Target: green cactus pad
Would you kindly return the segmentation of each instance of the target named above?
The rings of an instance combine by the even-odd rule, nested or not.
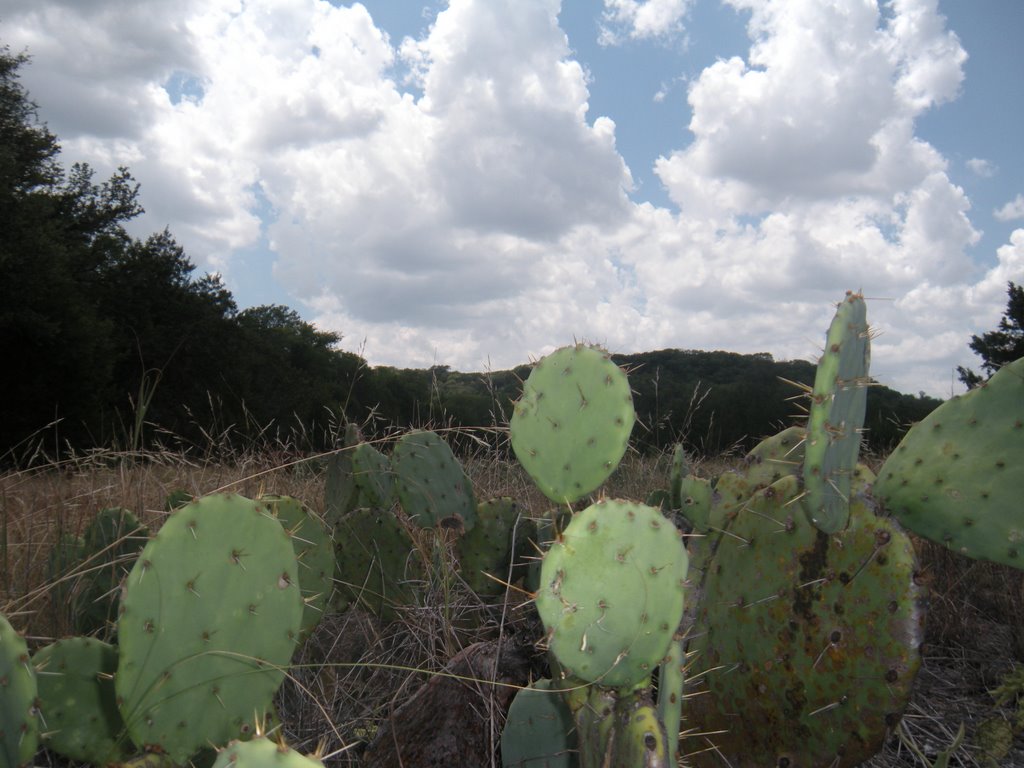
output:
[[[148,539],[149,531],[130,510],[119,508],[109,508],[100,511],[84,533],[82,575],[72,602],[75,632],[80,635],[95,634],[103,639],[112,639],[118,612],[119,585]]]
[[[212,768],[323,768],[322,762],[316,758],[305,756],[285,745],[266,737],[262,736],[248,741],[235,741],[219,752]]]
[[[521,689],[516,695],[510,707],[501,739],[502,768],[573,768],[576,764],[576,740],[572,716],[561,695],[552,689],[551,680],[537,680],[529,687]]]
[[[682,444],[677,444],[674,449],[672,462],[670,470],[669,486],[671,509],[680,509],[682,505],[681,487],[683,480],[691,475],[690,465]]]
[[[555,503],[571,503],[596,490],[616,468],[625,452],[635,419],[632,397],[626,376],[605,351],[583,344],[559,349],[537,363],[524,385],[522,397],[516,404],[510,424],[511,445],[519,461],[543,493]]]
[[[420,577],[421,571],[414,556],[412,539],[395,514],[387,510],[365,508],[356,510],[342,520],[335,534],[336,568],[336,607],[341,611],[354,603],[389,622],[398,617],[394,606],[415,604],[415,593],[412,582]]]
[[[1020,502],[1024,485],[1024,357],[1000,369],[986,384],[945,402],[909,431],[881,469],[873,490],[888,512],[896,516],[904,526],[924,537],[970,557],[1024,568],[1024,505]]]
[[[834,534],[845,526],[848,518],[851,479],[858,457],[866,407],[870,345],[870,335],[866,320],[866,306],[862,295],[850,293],[840,305],[827,333],[825,350],[818,364],[809,412],[803,472],[806,491],[804,505],[811,520],[821,531]]]
[[[48,748],[70,759],[97,765],[106,765],[124,760],[131,752],[120,713],[117,706],[113,680],[118,662],[117,648],[94,638],[74,637],[57,641],[38,650],[31,660],[37,674],[41,716],[46,725],[43,741]]]
[[[830,536],[813,527],[795,501],[800,493],[798,477],[788,476],[760,492],[738,510],[719,541],[704,576],[703,598],[688,650],[693,655],[694,687],[685,714],[689,726],[714,735],[717,750],[732,766],[801,765],[856,766],[876,753],[906,704],[917,669],[924,628],[924,590],[917,582],[914,550],[909,539],[892,520],[877,517],[862,499],[853,502],[848,528]],[[719,754],[708,752],[692,757],[696,766],[720,766]]]
[[[30,664],[27,646],[24,640],[12,627],[4,616],[0,613],[0,768],[16,768],[30,764],[38,746],[39,738],[39,727],[36,703],[38,695],[37,678]]]
[[[804,449],[806,430],[802,427],[794,426],[763,440],[744,457],[744,467],[743,472],[755,490],[772,484],[784,476],[800,474],[804,457]]]
[[[658,719],[664,725],[666,741],[666,753],[672,760],[672,765],[678,765],[679,730],[682,714],[686,664],[683,640],[677,636],[670,645],[668,653],[659,667],[657,705]]]
[[[353,457],[355,447],[361,442],[358,429],[355,425],[350,423],[346,426],[341,449],[331,454],[326,461],[324,514],[326,523],[332,531],[341,519],[356,507],[360,489],[355,481]]]
[[[293,497],[265,496],[258,500],[267,505],[277,518],[292,541],[298,565],[299,586],[304,605],[300,636],[304,638],[311,634],[323,616],[333,589],[333,580],[335,568],[335,558],[333,542],[320,519]]]
[[[527,571],[524,556],[529,554],[532,549],[529,540],[535,529],[531,521],[523,515],[520,506],[508,496],[482,502],[478,507],[476,516],[477,522],[473,529],[457,539],[455,547],[462,577],[473,592],[482,597],[498,597],[505,593],[505,581],[512,583]]]
[[[410,519],[423,529],[440,524],[452,525],[463,530],[471,530],[476,521],[476,505],[470,480],[446,442],[437,433],[426,431],[412,431],[402,436],[395,445],[392,457],[392,465],[396,478],[399,500],[403,510]]]
[[[691,526],[694,532],[701,534],[706,533],[711,522],[711,516],[713,492],[710,482],[705,478],[689,475],[681,480],[678,487],[679,499],[678,510]]]
[[[121,712],[133,741],[140,747],[156,745],[180,764],[202,747],[226,742],[245,733],[254,715],[266,710],[295,648],[302,612],[297,563],[291,538],[265,506],[237,495],[224,494],[201,498],[175,512],[146,546],[126,580],[118,627],[120,658],[115,684]]]
[[[547,632],[549,648],[567,674],[614,688],[630,687],[649,677],[665,656],[683,614],[683,596],[688,560],[678,529],[657,510],[632,502],[608,500],[595,503],[576,515],[544,557],[536,605]]]
[[[353,476],[358,489],[357,506],[387,510],[391,509],[397,499],[394,473],[392,471],[390,459],[370,444],[365,442],[360,444],[353,449],[352,460]]]

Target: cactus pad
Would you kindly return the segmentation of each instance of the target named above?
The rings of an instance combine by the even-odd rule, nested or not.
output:
[[[322,761],[303,755],[283,744],[262,736],[248,741],[235,741],[219,752],[212,768],[323,768]]]
[[[795,475],[800,473],[803,460],[806,430],[798,426],[794,426],[763,440],[744,457],[744,474],[755,489],[769,486],[786,475]]]
[[[524,384],[522,397],[516,404],[510,424],[511,444],[519,461],[543,493],[555,503],[571,503],[596,490],[616,468],[625,452],[635,419],[632,397],[626,376],[605,351],[583,344],[560,349],[538,362]]]
[[[354,478],[353,455],[355,447],[361,442],[358,429],[354,424],[349,423],[345,430],[341,449],[331,454],[326,461],[325,486],[325,521],[330,529],[335,529],[341,518],[356,507],[359,493],[359,489]]]
[[[502,768],[571,768],[576,765],[576,740],[572,715],[560,695],[552,687],[549,679],[535,681],[530,687],[521,689],[516,695],[510,707],[501,739]]]
[[[455,546],[462,578],[477,595],[484,597],[497,597],[505,593],[504,581],[515,582],[519,576],[525,574],[526,566],[522,556],[533,550],[528,540],[534,531],[532,521],[522,515],[520,506],[508,496],[482,502],[477,509],[477,522],[473,529],[457,539]]]
[[[333,579],[335,568],[335,559],[333,543],[322,522],[296,499],[282,496],[264,496],[258,500],[267,505],[273,515],[277,518],[292,541],[298,565],[299,586],[304,605],[301,626],[301,637],[307,637],[316,627],[323,615],[333,590]]]
[[[549,647],[566,673],[613,688],[630,687],[650,677],[667,652],[683,614],[683,592],[688,560],[678,529],[657,510],[638,503],[608,500],[595,503],[576,515],[544,557],[536,605],[548,634]]]
[[[37,678],[30,664],[27,646],[24,640],[12,627],[4,616],[0,613],[0,768],[15,768],[30,764],[37,748],[39,739],[38,718],[36,707],[37,693]]]
[[[681,486],[683,482],[691,473],[690,464],[683,447],[681,443],[675,446],[670,470],[669,483],[670,503],[672,509],[680,509],[682,505],[682,491]]]
[[[338,582],[335,594],[337,607],[342,610],[355,603],[388,622],[398,616],[393,608],[397,605],[412,605],[416,598],[411,582],[421,573],[413,556],[413,542],[408,532],[392,511],[365,508],[356,510],[342,520],[335,533],[336,571]]]
[[[293,542],[267,508],[241,496],[228,494],[203,497],[177,510],[144,549],[125,582],[118,628],[120,659],[115,685],[121,711],[132,740],[139,746],[157,745],[179,764],[205,745],[224,744],[245,732],[254,716],[268,708],[294,650],[303,610]]]
[[[357,506],[388,510],[393,506],[396,500],[395,478],[392,472],[390,459],[369,443],[362,442],[352,452],[352,468],[354,480],[358,489]]]
[[[32,659],[39,685],[40,713],[47,727],[42,739],[47,747],[70,759],[97,765],[108,765],[125,759],[130,753],[123,721],[117,706],[113,680],[118,661],[117,648],[94,638],[74,637],[57,641],[38,650]]]
[[[426,431],[412,431],[402,436],[395,445],[392,457],[392,465],[396,478],[398,496],[403,510],[410,519],[423,529],[444,522],[469,531],[475,523],[476,507],[471,482],[446,442],[437,433]]]
[[[72,611],[76,633],[81,635],[94,634],[107,639],[112,638],[118,611],[118,587],[148,539],[149,531],[128,509],[115,507],[101,510],[84,532],[81,569],[83,573],[72,601]]]
[[[880,470],[874,489],[876,496],[901,523],[918,534],[970,557],[1024,568],[1024,507],[1020,498],[1024,483],[1024,357],[1000,369],[985,385],[945,402],[911,429]]]
[[[923,588],[917,584],[915,555],[909,539],[892,520],[878,517],[861,499],[852,503],[850,523],[843,532],[830,536],[812,526],[795,502],[799,495],[799,478],[788,476],[758,493],[738,510],[720,539],[704,575],[703,598],[688,651],[695,654],[694,669],[701,694],[689,699],[689,724],[704,732],[724,731],[712,739],[731,766],[804,765],[856,766],[876,752],[906,704],[919,663],[919,647],[923,639]],[[707,752],[694,757],[696,765],[719,765],[719,756]]]
[[[845,526],[848,518],[851,478],[857,463],[866,408],[870,346],[870,335],[866,320],[866,306],[862,295],[850,293],[840,305],[827,333],[825,350],[818,364],[809,412],[803,472],[806,490],[804,505],[811,520],[821,531],[834,534]]]

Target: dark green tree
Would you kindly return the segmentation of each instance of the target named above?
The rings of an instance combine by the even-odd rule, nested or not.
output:
[[[1004,365],[1024,357],[1024,286],[1018,285],[1011,281],[1008,285],[1008,299],[1007,308],[996,330],[972,336],[969,346],[971,350],[981,357],[984,376],[962,366],[957,369],[960,380],[969,388],[976,386],[984,381]]]
[[[18,73],[28,58],[11,54],[6,46],[0,53],[0,232],[0,355],[15,371],[1,378],[0,400],[9,406],[0,425],[0,447],[9,448],[52,421],[63,421],[58,437],[78,442],[101,428],[103,407],[109,396],[112,369],[110,323],[99,310],[99,285],[111,253],[129,241],[120,225],[142,210],[136,202],[137,187],[125,170],[101,185],[92,184],[92,172],[82,164],[66,175],[58,163],[59,146],[55,136],[38,120],[36,107],[20,83]]]
[[[296,311],[281,305],[265,305],[243,310],[237,317],[244,353],[240,365],[245,384],[236,393],[243,398],[250,417],[263,428],[270,425],[276,430],[288,431],[301,426],[307,430],[319,426],[321,436],[329,425],[336,424],[348,414],[358,419],[358,403],[364,392],[359,379],[365,374],[365,362],[359,356],[339,350],[340,334],[320,330],[303,320]]]

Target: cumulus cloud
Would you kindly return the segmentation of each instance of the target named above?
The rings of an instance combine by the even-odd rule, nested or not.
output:
[[[599,42],[604,45],[618,45],[625,39],[663,38],[683,32],[683,22],[695,0],[604,0],[604,11],[600,28]]]
[[[1006,222],[1024,218],[1024,195],[1018,194],[1015,198],[993,212],[994,217],[1000,221]]]
[[[632,176],[616,145],[615,117],[592,114],[586,71],[559,24],[559,0],[451,0],[420,37],[393,41],[362,4],[337,7],[323,0],[155,0],[142,11],[122,0],[41,1],[3,9],[10,42],[36,55],[26,81],[69,155],[109,167],[128,162],[142,184],[148,231],[168,225],[198,262],[223,270],[230,286],[236,253],[265,239],[276,258],[274,276],[317,323],[339,331],[373,363],[418,366],[442,363],[466,370],[515,365],[578,336],[627,352],[669,347],[770,351],[780,357],[815,357],[833,306],[845,289],[865,289],[874,323],[883,330],[873,360],[880,380],[908,391],[943,392],[971,334],[989,326],[1008,277],[1024,270],[1024,230],[1016,230],[994,266],[978,267],[967,256],[976,240],[967,194],[950,180],[946,158],[914,132],[916,119],[959,93],[966,54],[931,0],[728,0],[748,18],[748,54],[709,63],[689,84],[690,132],[654,167],[676,208],[631,201]],[[617,41],[675,35],[685,20],[692,0],[607,0],[594,11]],[[153,47],[125,45],[123,29],[136,29]],[[81,114],[61,102],[57,95],[75,88]],[[1020,198],[1003,208],[1007,220],[1023,215]]]

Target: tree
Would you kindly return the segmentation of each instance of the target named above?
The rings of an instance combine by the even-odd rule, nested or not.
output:
[[[300,426],[308,429],[318,425],[325,427],[342,419],[342,411],[355,405],[354,398],[358,398],[357,384],[365,362],[358,356],[338,350],[339,334],[321,330],[302,320],[297,312],[283,305],[263,305],[240,311],[236,320],[242,342],[238,365],[244,381],[235,392],[260,427],[273,423],[278,429],[287,430]]]
[[[5,46],[0,52],[0,219],[3,235],[0,239],[0,357],[14,369],[0,383],[0,401],[9,406],[0,426],[0,447],[12,446],[56,418],[66,421],[61,437],[77,439],[97,428],[108,392],[111,370],[110,323],[98,309],[96,287],[109,254],[128,240],[119,224],[140,210],[135,203],[136,188],[125,171],[101,186],[92,185],[88,166],[76,166],[67,178],[56,159],[60,149],[55,137],[38,121],[36,107],[18,80],[18,71],[28,57],[12,55]]]
[[[967,368],[958,367],[958,374],[961,381],[969,388],[976,386],[996,372],[999,368],[1024,356],[1024,285],[1017,285],[1011,281],[1008,285],[1008,299],[1007,308],[996,330],[985,333],[980,336],[974,334],[968,347],[983,359],[982,367],[986,375],[984,377]]]

